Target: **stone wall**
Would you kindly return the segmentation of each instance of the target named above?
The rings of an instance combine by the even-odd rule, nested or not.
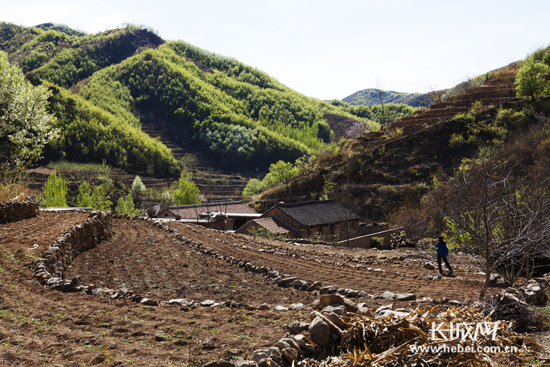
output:
[[[50,288],[57,288],[61,290],[67,290],[73,288],[77,282],[76,277],[70,281],[63,279],[63,275],[67,268],[78,255],[88,250],[96,247],[103,241],[112,237],[112,218],[110,214],[95,211],[90,214],[90,218],[84,222],[66,230],[50,247],[44,254],[44,258],[38,260],[36,266],[35,276],[41,283],[45,283]]]
[[[399,228],[397,229],[392,229],[374,233],[367,235],[349,239],[349,247],[364,248],[372,248],[372,237],[378,237],[383,238],[384,242],[383,249],[391,249],[391,234],[398,233],[403,229]],[[344,247],[348,246],[348,241],[345,240],[338,242],[339,245]]]
[[[39,212],[39,207],[38,202],[31,199],[32,198],[27,198],[27,200],[22,202],[8,202],[0,203],[0,224],[15,222],[26,219],[38,216]]]

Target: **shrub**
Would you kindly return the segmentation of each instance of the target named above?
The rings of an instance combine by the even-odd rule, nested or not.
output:
[[[179,181],[178,188],[174,191],[174,195],[176,200],[179,205],[184,205],[197,204],[201,202],[200,191],[193,181],[189,180],[182,175]]]
[[[76,202],[76,206],[79,207],[92,207],[91,188],[90,184],[86,181],[83,181],[79,186],[78,190],[79,192],[77,196]]]
[[[125,214],[133,216],[135,216],[139,215],[139,210],[134,208],[134,204],[131,192],[127,194],[126,198],[122,197],[120,197],[117,203],[116,209],[115,209],[118,214]]]
[[[371,240],[371,246],[372,248],[383,249],[384,245],[384,238],[382,237],[372,237]]]
[[[131,188],[132,196],[137,197],[145,192],[146,188],[141,179],[138,175],[136,175]]]
[[[67,207],[66,196],[68,190],[62,177],[62,176],[55,171],[53,171],[49,176],[47,181],[44,187],[40,202],[40,206],[45,207]]]

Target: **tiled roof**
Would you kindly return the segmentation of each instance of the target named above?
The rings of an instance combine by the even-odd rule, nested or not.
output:
[[[219,211],[225,213],[248,214],[259,214],[256,212],[241,201],[235,201],[233,202],[209,203],[192,205],[172,206],[167,208],[173,213],[182,217],[180,218],[196,218],[200,216],[200,214],[206,212],[210,210]]]
[[[274,206],[280,209],[280,210],[304,226],[311,226],[328,224],[342,222],[342,221],[359,219],[360,217],[335,200],[323,200],[321,201],[311,201],[286,204],[277,204]],[[268,210],[264,215],[269,214]]]
[[[277,217],[269,217],[265,218],[256,219],[252,220],[252,221],[274,233],[285,233],[294,232],[298,231]]]

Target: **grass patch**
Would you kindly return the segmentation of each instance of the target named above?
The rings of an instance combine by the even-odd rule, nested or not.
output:
[[[63,170],[68,171],[74,171],[82,173],[93,174],[110,175],[112,168],[108,165],[107,165],[104,160],[103,164],[91,163],[78,163],[63,161],[56,162],[50,162],[47,166],[48,168],[53,169],[57,171]]]

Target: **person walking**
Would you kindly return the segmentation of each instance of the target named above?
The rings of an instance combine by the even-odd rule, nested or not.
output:
[[[439,269],[439,274],[443,274],[441,261],[443,260],[445,264],[449,271],[449,275],[452,275],[453,271],[447,259],[448,253],[448,249],[445,241],[444,241],[442,236],[438,237],[438,242],[435,244],[437,252],[437,258]]]

